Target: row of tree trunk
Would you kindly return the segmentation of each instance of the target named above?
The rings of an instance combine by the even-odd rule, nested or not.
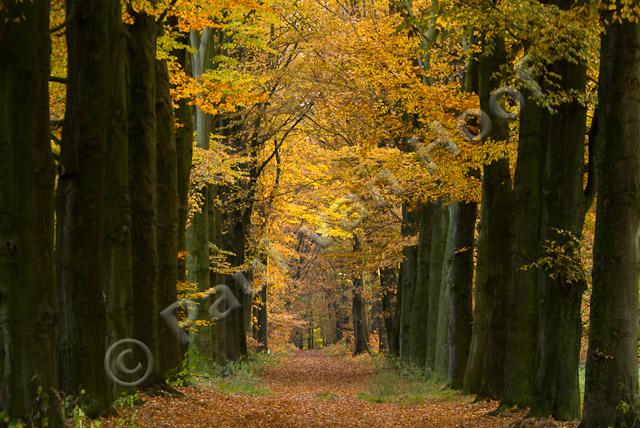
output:
[[[544,245],[552,242],[578,257],[585,217],[595,198],[597,164],[598,200],[584,426],[614,426],[633,420],[637,383],[636,343],[638,322],[638,229],[640,108],[638,104],[640,53],[639,25],[630,23],[611,24],[602,40],[600,98],[591,129],[587,132],[587,107],[577,100],[564,101],[551,110],[539,106],[530,93],[521,109],[517,167],[512,178],[508,157],[484,165],[482,176],[482,202],[476,243],[476,205],[467,201],[444,206],[436,201],[403,209],[403,236],[419,235],[417,246],[406,247],[398,281],[396,309],[389,345],[402,362],[431,370],[453,387],[486,397],[502,400],[504,406],[530,407],[532,414],[569,420],[581,417],[578,374],[582,328],[581,308],[586,276],[559,274],[551,268],[526,268],[545,255]],[[502,85],[497,76],[508,60],[502,38],[483,39],[483,53],[468,67],[467,90],[478,90],[482,110],[490,114],[493,124],[490,140],[497,142],[510,140],[508,124],[492,112],[488,102],[492,93]],[[584,94],[588,74],[584,63],[562,60],[551,65],[550,71],[558,76],[562,91]],[[574,2],[561,0],[552,2],[561,9],[568,9]],[[474,273],[474,243],[478,255]]]
[[[120,0],[67,0],[65,29],[68,51],[67,101],[57,174],[52,153],[49,120],[50,31],[48,1],[27,2],[11,0],[0,6],[0,158],[0,241],[0,410],[40,427],[46,417],[51,427],[61,424],[54,391],[83,397],[84,409],[91,415],[103,414],[119,391],[105,372],[105,352],[115,342],[126,337],[140,340],[148,347],[153,359],[153,371],[143,386],[162,384],[167,375],[180,366],[183,353],[176,336],[158,314],[177,300],[177,281],[187,279],[187,267],[178,253],[187,249],[186,233],[194,109],[182,103],[174,114],[167,63],[156,58],[157,40],[166,24],[159,18],[127,6],[133,22],[124,24]],[[192,220],[191,234],[202,240],[202,255],[194,250],[188,275],[209,288],[209,241],[225,249],[222,239],[237,245],[235,265],[243,265],[244,239],[248,216],[243,212],[240,230],[232,228],[223,233],[216,229],[222,222],[206,208],[203,215]],[[235,361],[246,352],[244,311],[237,311],[228,319],[217,323],[218,355]],[[204,147],[209,138],[207,129],[202,130],[202,111],[197,114],[198,145]],[[190,63],[185,50],[176,53],[186,67]],[[231,283],[227,282],[240,295],[240,284]],[[182,124],[176,133],[175,118]]]

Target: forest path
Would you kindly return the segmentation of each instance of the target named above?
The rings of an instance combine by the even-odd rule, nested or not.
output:
[[[518,414],[507,417],[494,417],[486,415],[497,407],[496,403],[485,402],[473,403],[471,397],[456,396],[447,400],[431,400],[418,404],[374,403],[358,398],[358,394],[367,390],[376,378],[376,367],[368,356],[354,358],[347,355],[335,355],[321,351],[298,351],[278,365],[268,367],[260,377],[260,383],[267,386],[269,393],[263,396],[236,394],[224,395],[210,388],[201,386],[180,389],[185,395],[179,398],[145,397],[145,404],[135,410],[136,415],[135,426],[156,428],[245,427],[416,427],[504,427],[517,420]],[[106,423],[107,427],[118,425]]]

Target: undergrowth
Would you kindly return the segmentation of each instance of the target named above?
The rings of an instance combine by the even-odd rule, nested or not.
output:
[[[281,355],[274,356],[263,353],[251,353],[238,362],[230,362],[224,365],[209,362],[195,352],[190,351],[180,371],[170,378],[169,385],[177,387],[191,385],[203,386],[213,388],[223,395],[240,394],[256,396],[264,396],[269,395],[269,391],[264,385],[260,385],[259,376],[266,367],[278,364],[282,357]]]
[[[431,400],[448,400],[460,397],[460,392],[448,388],[438,381],[437,377],[433,372],[411,367],[401,367],[398,362],[388,358],[379,356],[371,356],[375,368],[375,372],[370,381],[367,390],[357,395],[361,399],[369,402],[380,403],[413,404]]]

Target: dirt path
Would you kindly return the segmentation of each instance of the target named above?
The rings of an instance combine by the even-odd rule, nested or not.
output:
[[[468,397],[444,401],[436,401],[412,405],[370,403],[357,398],[358,393],[366,390],[374,370],[372,364],[362,359],[356,359],[346,356],[334,356],[318,351],[307,351],[296,353],[281,365],[267,369],[261,378],[268,386],[270,393],[266,396],[253,396],[234,394],[225,396],[206,388],[185,388],[180,390],[186,395],[180,398],[148,397],[138,412],[136,420],[137,426],[158,428],[207,427],[359,427],[502,427],[517,419],[490,417],[485,415],[496,408],[496,403],[472,403]]]

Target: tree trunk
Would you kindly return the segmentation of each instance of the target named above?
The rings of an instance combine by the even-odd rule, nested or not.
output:
[[[217,226],[210,216],[213,191],[209,186],[198,183],[201,205],[198,210],[192,213],[190,224],[186,232],[187,262],[188,280],[197,284],[199,292],[204,292],[210,289],[212,273],[210,271],[210,236],[217,234]],[[207,28],[201,32],[192,31],[190,35],[192,54],[191,68],[194,77],[199,78],[204,72],[210,68],[214,46],[214,30]],[[196,143],[198,148],[208,150],[211,131],[211,117],[196,106],[195,117]],[[206,357],[212,357],[217,353],[212,342],[213,336],[218,334],[208,325],[197,326],[197,333],[193,345],[197,352]],[[188,154],[186,146],[186,140],[187,136],[183,134],[180,138],[182,159],[180,166],[182,192],[185,192],[184,182],[187,172],[187,163],[184,155]],[[208,309],[211,299],[204,299],[199,306],[198,320],[209,321]],[[183,111],[184,118],[188,114]],[[221,336],[218,340],[224,340]]]
[[[110,390],[104,370],[106,323],[103,282],[101,276],[104,271],[102,249],[106,162],[105,154],[107,138],[115,69],[113,48],[122,34],[116,30],[120,17],[119,1],[84,1],[68,0],[66,5],[68,62],[66,113],[62,138],[56,212],[57,221],[56,250],[60,313],[60,370],[61,390],[76,395],[83,389],[89,399],[88,414],[93,415],[101,414],[110,404]]]
[[[582,294],[587,284],[583,277],[570,282],[565,278],[551,278],[548,273],[540,272],[538,288],[538,337],[536,381],[536,395],[531,412],[546,416],[551,415],[557,419],[566,420],[578,419],[580,410],[580,397],[578,375],[582,328],[581,313]],[[557,112],[549,116],[543,191],[543,208],[541,222],[541,242],[554,241],[562,245],[573,245],[569,237],[559,231],[570,232],[573,237],[581,239],[584,220],[588,208],[583,185],[585,166],[586,107],[575,101],[562,104],[556,108]],[[584,93],[586,86],[586,65],[565,61],[554,65],[553,70],[562,80],[562,87],[570,92]],[[568,8],[573,1],[560,5]],[[575,257],[581,257],[576,251]]]
[[[411,355],[411,362],[420,368],[424,369],[426,364],[428,337],[429,283],[430,260],[431,246],[432,212],[436,211],[432,204],[425,204],[418,210],[417,217],[419,231],[417,251],[417,255],[416,278],[412,304]]]
[[[433,207],[430,226],[431,232],[431,247],[429,253],[428,307],[427,330],[426,367],[435,371],[436,367],[436,355],[439,351],[438,332],[438,321],[440,309],[440,301],[442,281],[443,263],[446,243],[448,216],[446,216],[446,209],[440,202]]]
[[[640,84],[640,23],[618,23],[610,25],[602,39],[599,106],[600,110],[600,136],[597,153],[598,189],[597,214],[594,256],[593,287],[591,302],[589,348],[587,361],[583,427],[623,426],[624,421],[631,427],[638,410],[624,414],[623,409],[634,405],[638,392],[637,346],[638,326],[638,289],[640,258],[638,235],[640,224],[640,157],[638,153],[640,145]]]
[[[4,20],[0,45],[0,160],[0,296],[0,404],[0,408],[13,418],[22,418],[33,426],[41,426],[44,422],[39,419],[27,420],[38,405],[40,386],[49,399],[50,407],[42,416],[49,419],[49,426],[56,427],[63,426],[56,412],[57,403],[49,393],[58,388],[57,381],[55,326],[55,291],[53,251],[54,189],[55,169],[50,147],[48,82],[50,66],[49,1],[25,2],[12,0],[4,2],[0,20]]]
[[[129,162],[132,218],[133,294],[135,306],[133,336],[144,343],[150,350],[155,361],[160,361],[160,352],[158,330],[160,320],[159,313],[163,308],[159,307],[159,264],[157,226],[158,217],[157,172],[156,87],[156,43],[158,30],[155,18],[145,13],[133,12],[134,22],[128,26],[129,34],[129,139],[130,143]],[[148,385],[162,382],[158,365],[155,363],[152,375],[145,383]]]
[[[449,272],[450,296],[449,343],[449,380],[452,388],[459,389],[463,387],[464,377],[471,339],[473,318],[472,307],[474,265],[473,255],[475,226],[477,214],[477,204],[473,202],[459,202],[450,207],[450,238],[453,244],[453,252]]]
[[[504,157],[484,166],[481,218],[476,280],[475,302],[475,313],[470,351],[465,378],[464,390],[485,397],[500,397],[503,389],[506,330],[506,297],[510,268],[511,179],[508,158]],[[489,114],[490,110],[489,101],[491,92],[501,86],[495,75],[506,61],[503,39],[497,37],[484,42],[492,45],[492,49],[484,52],[480,59],[480,78],[479,82],[481,109]],[[495,141],[505,141],[508,137],[508,129],[503,121],[492,115],[493,127],[490,137]]]
[[[266,283],[260,288],[259,299],[257,306],[257,329],[255,339],[260,343],[259,350],[262,351],[268,351],[268,300],[268,283]]]
[[[390,354],[394,354],[394,341],[395,341],[393,316],[395,308],[393,290],[397,285],[397,268],[386,268],[381,271],[380,280],[382,297],[381,302],[383,313],[384,327],[386,335],[386,339],[387,349]]]
[[[475,231],[478,207],[476,202],[456,202],[450,209],[450,223],[453,227],[451,237],[453,244],[453,252],[449,271],[450,283],[449,358],[449,376],[450,386],[455,389],[463,389],[464,380],[472,334],[473,316],[473,290]],[[468,64],[464,81],[464,92],[477,93],[479,89],[479,64],[476,57],[472,57]],[[472,177],[479,178],[480,172],[476,170],[469,173]]]
[[[178,191],[178,168],[176,147],[175,124],[170,91],[169,75],[166,61],[156,61],[156,101],[157,165],[157,225],[159,274],[158,281],[159,300],[158,304],[161,310],[177,301],[178,261],[178,238],[179,216]],[[164,376],[180,367],[181,359],[178,338],[173,334],[166,323],[159,323],[159,331],[160,361],[158,361],[160,373]]]
[[[382,307],[382,298],[376,300],[372,307],[372,315],[374,328],[377,333],[378,339],[378,353],[386,353],[388,349],[387,334],[385,326],[384,313]]]
[[[133,313],[133,294],[131,234],[132,225],[129,182],[129,172],[127,159],[129,155],[127,89],[127,68],[126,32],[120,16],[116,12],[121,6],[114,8],[114,18],[110,23],[113,36],[110,41],[113,60],[112,83],[106,141],[104,179],[104,212],[101,255],[103,259],[101,263],[102,270],[100,274],[105,295],[107,315],[107,343],[112,344],[119,340],[132,337]],[[114,396],[122,389],[115,387]]]
[[[399,352],[400,360],[404,363],[409,363],[411,356],[411,337],[413,325],[412,320],[412,309],[414,290],[416,281],[417,267],[417,245],[403,247],[403,254],[404,258],[401,267],[402,273],[400,277],[400,286],[402,290],[399,294],[401,299],[397,302],[400,306],[399,343]],[[405,237],[415,236],[417,232],[417,223],[418,211],[404,205],[403,210],[402,235]]]
[[[182,100],[178,102],[178,107],[175,111],[175,119],[178,125],[175,133],[177,164],[178,220],[178,250],[180,254],[178,269],[178,281],[187,281],[187,267],[186,263],[187,241],[186,231],[189,212],[189,198],[190,176],[192,164],[192,160],[194,136],[194,130],[193,107],[187,104],[186,100]],[[175,53],[181,66],[182,66],[186,73],[190,73],[191,69],[187,49],[182,49]],[[184,44],[188,44],[188,40],[183,40]]]
[[[454,250],[454,242],[453,240],[456,224],[450,222],[450,212],[452,207],[441,206],[443,221],[442,239],[443,243],[442,252],[442,265],[438,315],[437,322],[436,351],[434,367],[436,374],[441,381],[449,383],[449,344],[450,300],[450,293],[451,289],[450,272]]]
[[[513,206],[512,267],[508,305],[509,311],[505,361],[505,385],[503,405],[515,405],[525,408],[530,406],[533,400],[536,368],[538,289],[538,272],[533,269],[522,269],[539,258],[541,249],[540,232],[540,220],[542,208],[542,185],[547,136],[547,123],[545,119],[548,114],[542,107],[537,106],[533,98],[527,97],[520,115],[520,137],[518,149],[518,159],[515,176]]]
[[[354,331],[354,355],[363,354],[361,353],[369,352],[369,331],[366,311],[365,302],[362,292],[363,284],[362,277],[356,273],[353,278],[353,286],[352,315]]]
[[[242,266],[245,262],[245,244],[248,218],[231,207],[232,212],[221,212],[231,206],[224,203],[220,206],[212,206],[218,228],[215,242],[217,247],[235,255],[227,257],[227,262],[234,267]],[[245,314],[244,304],[240,307],[233,310],[223,319],[216,321],[216,358],[218,362],[224,364],[230,361],[237,361],[247,353],[247,347],[244,318]],[[238,302],[244,302],[245,293],[244,288],[232,275],[221,274],[219,284],[225,284],[233,293]],[[229,196],[230,189],[225,189],[218,187],[220,201],[225,201]]]

